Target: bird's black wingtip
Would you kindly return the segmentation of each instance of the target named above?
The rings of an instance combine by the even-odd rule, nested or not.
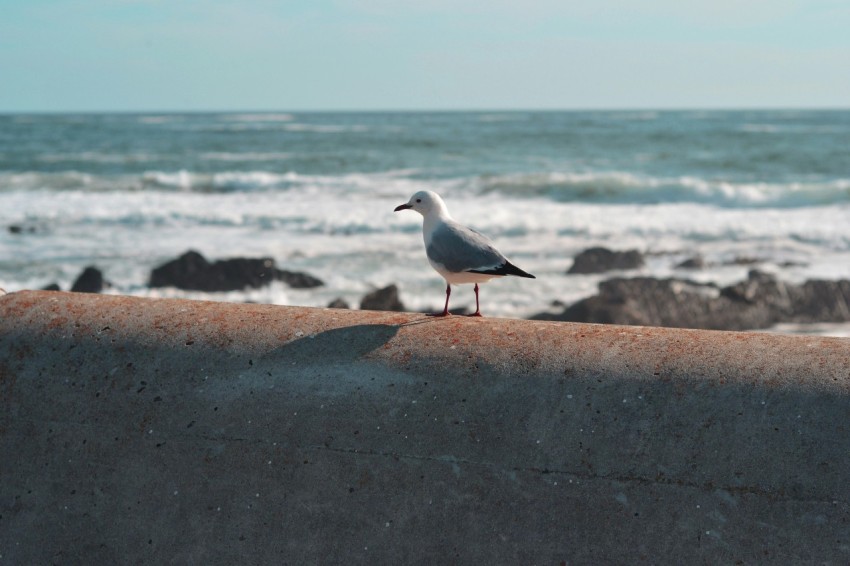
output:
[[[506,274],[527,278],[536,279],[535,276],[525,271],[509,262],[506,262],[505,268]]]
[[[503,276],[510,275],[534,279],[536,278],[533,274],[528,273],[507,261],[504,264],[494,269],[480,270],[468,270],[468,272]]]

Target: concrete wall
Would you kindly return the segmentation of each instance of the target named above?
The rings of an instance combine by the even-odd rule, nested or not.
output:
[[[850,557],[850,340],[469,318],[434,319],[411,314],[331,310],[24,291],[0,297],[0,564],[104,564],[133,563],[238,564],[552,564],[849,563]]]

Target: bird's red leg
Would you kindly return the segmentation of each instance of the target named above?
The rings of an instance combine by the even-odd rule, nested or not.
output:
[[[476,300],[476,312],[467,316],[476,317],[482,317],[481,312],[480,314],[479,297],[479,287],[477,283],[476,283],[474,287],[474,289]]]
[[[450,284],[447,284],[446,293],[446,300],[443,313],[435,313],[430,316],[441,317],[449,316],[450,314],[448,310],[449,298],[451,293],[451,289]]]

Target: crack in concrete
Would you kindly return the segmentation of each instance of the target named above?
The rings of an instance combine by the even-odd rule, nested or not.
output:
[[[544,475],[554,474],[581,481],[598,481],[619,482],[628,484],[682,487],[708,492],[723,491],[733,495],[748,495],[766,498],[772,501],[787,501],[836,505],[848,505],[850,502],[836,497],[827,498],[823,497],[799,498],[780,489],[771,489],[753,485],[729,486],[716,485],[712,482],[703,482],[660,476],[653,478],[635,475],[597,474],[532,466],[526,467],[517,466],[506,468],[495,463],[459,458],[450,455],[438,456],[428,456],[352,448],[341,448],[324,445],[310,445],[304,446],[290,445],[290,448],[305,450],[321,450],[343,454],[379,457],[390,457],[396,460],[407,460],[446,463],[456,465],[472,465],[485,467],[505,472],[529,472]],[[248,444],[272,444],[269,440],[226,435],[196,434],[181,432],[176,434],[172,433],[170,440],[189,441],[199,438],[208,442],[232,442]],[[98,423],[52,420],[42,421],[49,425],[68,425],[94,429],[103,426]],[[126,430],[117,428],[112,431],[126,436]],[[167,443],[169,438],[161,442]]]
[[[710,481],[704,483],[664,477],[650,478],[639,476],[610,474],[603,475],[545,468],[516,466],[506,470],[512,472],[529,472],[544,475],[554,474],[582,481],[602,481],[628,483],[642,485],[652,485],[682,487],[708,492],[724,491],[734,495],[749,495],[767,498],[773,501],[783,501],[837,505],[850,503],[836,498],[803,498],[795,497],[782,491],[750,485],[742,486],[719,486]],[[305,449],[322,450],[349,455],[388,457],[398,460],[404,459],[408,460],[438,462],[454,464],[468,464],[491,468],[505,472],[506,469],[492,462],[484,462],[448,456],[428,456],[347,448],[336,448],[312,444]]]

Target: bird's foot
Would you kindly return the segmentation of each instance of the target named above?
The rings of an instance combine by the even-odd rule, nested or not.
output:
[[[431,313],[427,314],[427,316],[434,317],[446,317],[451,316],[451,313],[445,311],[443,312],[435,313]]]
[[[465,316],[469,317],[483,317],[483,316],[480,312],[476,312],[474,313],[472,313]]]

